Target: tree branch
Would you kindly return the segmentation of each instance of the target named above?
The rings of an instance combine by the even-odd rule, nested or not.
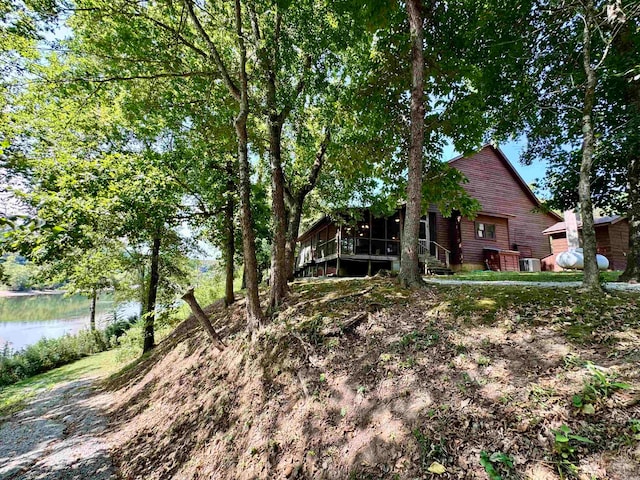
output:
[[[185,4],[188,10],[189,15],[200,35],[207,45],[224,81],[233,97],[240,101],[241,95],[240,90],[231,77],[226,66],[223,61],[215,44],[207,33],[196,14],[193,8],[193,4],[192,0],[185,0]]]

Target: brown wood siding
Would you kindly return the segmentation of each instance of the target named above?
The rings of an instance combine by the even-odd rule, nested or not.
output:
[[[436,212],[436,242],[442,246],[450,251],[452,250],[452,247],[449,236],[449,224],[450,220],[448,218],[444,218],[440,212]]]
[[[611,248],[608,225],[600,226],[601,227],[596,226],[595,230],[596,236],[597,249],[597,253],[606,257],[607,257],[611,263]]]
[[[484,265],[484,247],[495,248],[503,250],[510,250],[508,220],[503,218],[490,217],[483,215],[478,215],[475,220],[470,220],[464,217],[461,222],[462,240],[462,248],[464,256],[464,263],[479,265]],[[494,240],[476,238],[475,233],[475,222],[481,222],[489,224],[494,224],[496,228],[496,239]]]
[[[469,157],[460,158],[451,162],[451,165],[461,171],[467,178],[469,182],[463,185],[466,191],[480,202],[482,211],[513,216],[509,218],[509,233],[511,245],[507,247],[511,250],[513,243],[530,247],[533,257],[540,258],[548,256],[551,252],[549,241],[541,232],[557,222],[557,218],[549,214],[532,212],[536,205],[533,200],[493,148],[485,147],[479,152]],[[463,249],[465,261],[470,261],[469,254],[476,258],[481,258],[477,252],[470,252],[465,244],[463,238]]]
[[[628,220],[624,219],[614,224],[609,226],[609,231],[611,250],[610,257],[608,257],[610,261],[610,268],[614,270],[624,270],[626,267],[626,254],[629,250],[629,225]]]
[[[565,233],[559,233],[551,235],[551,249],[553,254],[556,255],[560,253],[568,250],[568,242]]]

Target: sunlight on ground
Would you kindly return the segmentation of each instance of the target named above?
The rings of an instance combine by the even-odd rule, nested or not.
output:
[[[104,377],[120,369],[124,364],[117,361],[117,350],[111,350],[90,356],[73,363],[69,364],[0,389],[0,417],[4,416],[19,410],[24,406],[25,402],[39,393],[60,383],[72,381],[84,377]]]
[[[495,309],[496,307],[496,301],[492,299],[487,298],[483,298],[476,301],[476,305],[481,308],[488,309]]]

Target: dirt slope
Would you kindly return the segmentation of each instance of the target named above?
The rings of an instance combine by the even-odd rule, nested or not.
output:
[[[193,317],[186,320],[153,354],[114,379],[105,387],[115,394],[109,438],[113,456],[124,478],[244,479],[489,478],[481,460],[503,478],[559,478],[559,473],[585,478],[640,479],[640,368],[640,301],[637,295],[617,293],[598,299],[582,297],[578,292],[559,289],[552,294],[524,288],[440,286],[410,293],[398,289],[390,279],[295,284],[293,294],[274,322],[251,339],[244,333],[242,304],[227,310],[215,305],[208,309],[230,347],[217,353]],[[563,426],[592,443],[567,436],[568,442],[556,442],[555,431]],[[360,323],[344,333],[339,327],[356,316]],[[594,387],[594,372],[601,372],[600,382]],[[594,370],[587,361],[604,368]],[[630,385],[612,385],[623,380]]]

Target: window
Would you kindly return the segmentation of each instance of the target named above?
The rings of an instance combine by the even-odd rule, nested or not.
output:
[[[476,238],[481,239],[492,240],[496,240],[496,233],[495,224],[490,224],[479,222],[475,223]]]

